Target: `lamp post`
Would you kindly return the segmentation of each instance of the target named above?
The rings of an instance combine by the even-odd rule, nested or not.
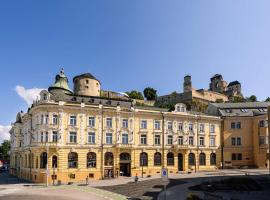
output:
[[[141,158],[142,172],[142,177],[143,179],[143,175],[144,171],[143,172],[144,160],[142,155],[141,154]],[[145,152],[143,151],[142,149],[141,153]]]

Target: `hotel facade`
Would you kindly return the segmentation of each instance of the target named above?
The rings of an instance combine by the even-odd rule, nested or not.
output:
[[[129,98],[101,90],[100,81],[90,74],[83,74],[73,78],[74,92],[68,88],[68,80],[62,70],[56,77],[55,83],[46,90],[41,91],[39,100],[35,101],[26,113],[20,112],[12,125],[11,134],[10,172],[18,177],[36,182],[59,182],[64,183],[85,181],[87,177],[95,179],[114,178],[120,176],[149,176],[160,174],[162,168],[167,168],[170,174],[189,171],[214,170],[221,167],[221,130],[222,122],[220,117],[187,111],[186,106],[180,103],[175,105],[175,110],[170,112],[168,110],[152,107],[138,106]]]

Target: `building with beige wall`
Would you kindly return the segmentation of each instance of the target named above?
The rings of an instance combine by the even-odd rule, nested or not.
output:
[[[101,83],[91,75],[77,76],[76,80],[83,81],[84,87],[91,83],[91,91],[85,90],[80,81],[80,87],[75,86],[76,94],[68,87],[68,80],[63,71],[57,77],[54,85],[49,87],[48,91],[44,90],[40,93],[40,99],[31,106],[26,113],[19,112],[10,132],[11,136],[11,155],[10,172],[18,177],[37,182],[55,181],[68,182],[74,182],[85,181],[86,177],[95,179],[114,178],[121,175],[126,176],[148,176],[160,174],[162,168],[167,168],[170,174],[185,171],[216,170],[220,165],[221,158],[220,149],[221,119],[217,116],[211,116],[200,113],[189,112],[184,104],[176,104],[174,111],[170,112],[168,110],[152,107],[135,106],[133,101],[129,99],[100,97],[100,88],[95,83]],[[83,78],[89,79],[87,83]]]
[[[266,168],[269,164],[269,160],[267,156],[269,151],[268,136],[268,123],[267,108],[270,104],[269,102],[249,102],[245,103],[214,103],[209,105],[208,110],[208,114],[219,116],[222,118],[222,134],[221,141],[222,161],[224,167],[253,167]]]

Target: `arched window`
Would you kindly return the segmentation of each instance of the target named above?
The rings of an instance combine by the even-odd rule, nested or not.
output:
[[[40,159],[40,167],[41,169],[45,169],[47,164],[47,154],[48,153],[44,152],[42,154],[41,152]]]
[[[188,161],[189,165],[195,165],[195,157],[194,153],[190,153],[188,157]]]
[[[105,155],[105,161],[104,159],[105,163],[105,166],[113,166],[114,162],[114,160],[113,153],[109,152],[106,152]]]
[[[147,153],[143,152],[140,154],[140,166],[148,166],[148,157]]]
[[[215,153],[211,153],[210,156],[210,165],[216,165],[216,154]]]
[[[172,153],[168,153],[167,156],[167,165],[169,166],[173,166],[174,164],[174,154]]]
[[[199,165],[206,165],[206,158],[205,153],[200,153],[199,158]]]
[[[160,166],[161,164],[161,160],[162,162],[161,157],[161,153],[157,152],[154,154],[154,165],[156,166]]]
[[[130,161],[131,159],[130,154],[128,153],[121,153],[120,156],[120,161]]]
[[[87,155],[87,168],[95,168],[96,166],[96,153],[92,152],[89,152]]]
[[[55,154],[52,158],[52,168],[57,168],[57,156]]]
[[[68,168],[77,168],[78,166],[78,154],[75,152],[70,152],[68,155]]]

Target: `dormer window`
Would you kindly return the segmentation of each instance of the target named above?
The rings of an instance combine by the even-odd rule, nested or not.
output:
[[[246,109],[241,109],[241,112],[246,113],[249,111]]]
[[[44,94],[43,96],[43,100],[48,100],[48,98],[47,94]]]
[[[175,106],[175,112],[186,112],[186,105],[181,103],[177,104]]]
[[[230,109],[225,109],[226,114],[227,113],[231,113],[233,111]]]

